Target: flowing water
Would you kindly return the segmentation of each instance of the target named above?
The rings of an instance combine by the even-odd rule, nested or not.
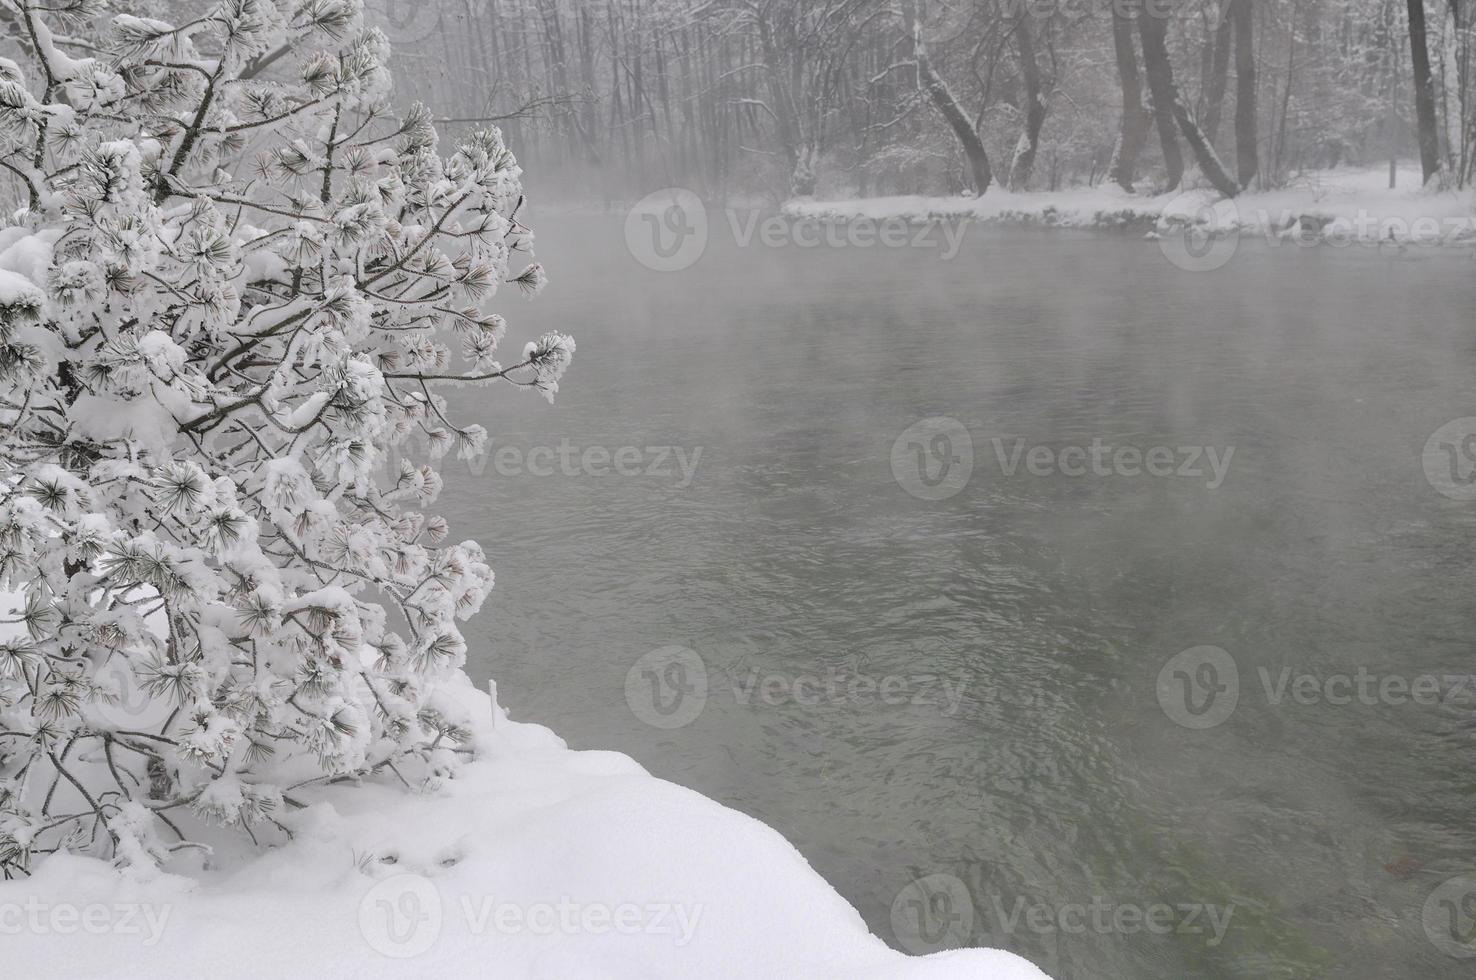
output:
[[[578,748],[618,748],[661,775],[762,819],[784,834],[887,941],[904,947],[938,937],[898,930],[922,877],[953,902],[929,908],[970,943],[1014,949],[1057,978],[1471,977],[1476,960],[1457,958],[1476,892],[1442,882],[1476,868],[1476,681],[1471,569],[1476,504],[1438,493],[1421,462],[1427,439],[1440,425],[1476,413],[1476,269],[1468,254],[1243,245],[1224,269],[1192,275],[1169,264],[1152,241],[1051,231],[973,229],[952,262],[927,249],[738,247],[722,229],[697,265],[681,273],[652,273],[628,256],[619,219],[560,217],[535,223],[553,284],[535,304],[508,303],[513,337],[559,328],[577,335],[580,349],[557,405],[510,393],[458,395],[507,452],[480,472],[448,465],[442,506],[458,535],[483,541],[499,576],[492,601],[469,629],[472,675],[495,678],[513,717],[548,724]],[[694,651],[707,670],[701,714],[680,728],[641,702],[643,684],[695,684],[696,672],[629,671],[643,656],[674,645]],[[893,443],[917,421],[953,418],[972,442],[973,473],[960,491],[940,501],[904,464],[914,451],[932,482],[946,463],[967,469],[963,437],[905,439],[894,474]],[[1067,477],[1095,439],[1105,450],[1172,451],[1174,475],[1149,475],[1131,459]],[[1233,452],[1221,482],[1192,449]],[[1422,675],[1434,675],[1437,697],[1399,696]],[[1238,680],[1238,700],[1225,718],[1226,684]]]

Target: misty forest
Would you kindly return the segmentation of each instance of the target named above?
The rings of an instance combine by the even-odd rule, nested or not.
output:
[[[438,107],[448,131],[494,120],[542,164],[540,178],[566,193],[611,199],[668,185],[690,186],[705,195],[985,194],[993,185],[1019,191],[1112,181],[1126,188],[1173,189],[1191,167],[1222,192],[1283,186],[1308,169],[1377,163],[1416,153],[1426,174],[1463,187],[1473,179],[1476,113],[1471,97],[1476,13],[1460,0],[882,0],[451,0],[376,0],[412,94]]]
[[[858,980],[1470,980],[1476,960],[1476,612],[1470,589],[1476,486],[1476,0],[0,0],[0,976],[46,980]]]

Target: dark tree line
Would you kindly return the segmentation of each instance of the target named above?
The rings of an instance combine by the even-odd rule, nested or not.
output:
[[[706,194],[918,193],[1043,189],[1109,180],[1127,189],[1164,191],[1193,178],[1231,196],[1250,186],[1276,186],[1308,169],[1418,155],[1426,178],[1457,187],[1471,183],[1476,152],[1472,0],[663,0],[368,0],[394,41],[407,94],[448,107],[445,126],[500,120],[518,147],[566,190],[613,200],[669,184],[685,184]]]

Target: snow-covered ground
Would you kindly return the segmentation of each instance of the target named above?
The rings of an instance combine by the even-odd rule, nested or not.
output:
[[[984,222],[1019,223],[1075,228],[1120,228],[1160,234],[1184,222],[1194,222],[1217,234],[1284,235],[1289,229],[1326,244],[1396,241],[1415,244],[1476,246],[1476,192],[1438,192],[1421,189],[1418,169],[1399,168],[1395,189],[1389,189],[1387,167],[1312,172],[1296,177],[1286,189],[1248,193],[1228,202],[1207,187],[1160,195],[1129,195],[1113,184],[1048,192],[1013,193],[995,186],[980,198],[905,196],[836,201],[792,200],[784,208],[791,217],[846,220],[929,219],[972,219]],[[1298,221],[1307,215],[1316,221]]]
[[[546,728],[513,722],[468,680],[463,700],[481,719],[477,737],[485,756],[431,797],[381,785],[317,789],[311,806],[291,818],[297,837],[284,846],[260,852],[236,845],[218,849],[211,869],[192,874],[126,878],[101,861],[64,854],[46,859],[31,879],[0,882],[0,973],[16,978],[380,978],[537,978],[541,980],[663,980],[667,978],[974,980],[1037,980],[1045,975],[1013,954],[992,950],[950,951],[916,959],[890,950],[782,837],[761,823],[649,774],[629,758],[611,752],[574,752]]]

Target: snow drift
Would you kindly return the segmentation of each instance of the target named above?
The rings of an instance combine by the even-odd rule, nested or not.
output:
[[[62,854],[43,861],[31,879],[0,882],[0,927],[9,976],[115,978],[404,977],[626,980],[749,978],[845,980],[1037,980],[1045,975],[1012,953],[963,949],[915,959],[890,950],[782,837],[759,822],[653,776],[620,753],[572,751],[546,727],[516,722],[468,680],[460,697],[476,720],[479,758],[435,795],[417,795],[392,786],[316,787],[299,791],[314,802],[289,818],[297,837],[279,848],[257,853],[228,835],[198,874],[121,875],[103,861]]]

